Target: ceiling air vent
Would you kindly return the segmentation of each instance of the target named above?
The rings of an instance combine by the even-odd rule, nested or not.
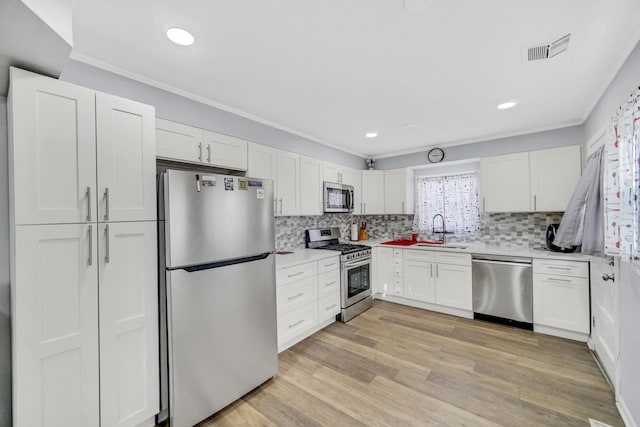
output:
[[[559,39],[548,44],[546,44],[529,48],[527,52],[527,57],[528,61],[534,61],[538,60],[551,58],[567,50],[570,39],[571,34],[567,34]]]

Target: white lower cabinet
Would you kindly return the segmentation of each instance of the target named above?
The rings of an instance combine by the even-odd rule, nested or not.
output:
[[[533,259],[533,274],[534,328],[540,331],[576,339],[586,338],[590,331],[590,308],[588,263],[562,260],[543,260]],[[555,331],[544,330],[552,327]]]
[[[436,275],[435,304],[466,310],[472,310],[472,275],[470,266],[446,264],[437,263],[436,266]]]
[[[434,254],[430,252],[413,250],[404,250],[404,296],[408,298],[432,303],[436,302],[436,290],[434,270]]]
[[[336,315],[340,313],[340,265],[339,256],[334,256],[318,261],[313,261],[277,269],[276,274],[277,300],[278,348],[280,352],[286,349],[317,331],[335,320]]]
[[[13,306],[14,396],[14,426],[135,426],[154,417],[158,410],[157,258],[156,221],[130,223],[15,226],[15,275],[12,281]]]
[[[100,398],[102,426],[136,426],[157,414],[159,397],[158,374],[159,370],[158,349],[157,255],[156,222],[99,224],[98,273],[100,305]]]

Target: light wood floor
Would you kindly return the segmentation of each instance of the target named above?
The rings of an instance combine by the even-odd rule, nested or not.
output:
[[[374,307],[346,324],[335,323],[279,355],[279,375],[203,423],[201,427],[226,426],[521,426],[589,426],[589,417],[614,426],[624,426],[614,403],[614,397],[585,344],[485,322],[468,320],[375,300]]]

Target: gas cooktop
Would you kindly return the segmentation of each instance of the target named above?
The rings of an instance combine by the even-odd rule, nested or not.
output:
[[[334,243],[336,244],[331,244],[324,246],[319,246],[315,248],[320,249],[340,251],[342,255],[370,249],[370,247],[365,245],[344,243]]]

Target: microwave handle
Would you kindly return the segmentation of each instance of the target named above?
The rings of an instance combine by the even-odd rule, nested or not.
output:
[[[347,207],[350,212],[353,212],[354,208],[354,195],[352,190],[348,190],[347,193]]]

